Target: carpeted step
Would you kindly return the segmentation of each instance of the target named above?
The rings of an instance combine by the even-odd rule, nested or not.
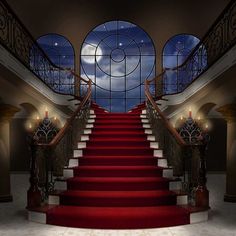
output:
[[[110,156],[91,156],[83,157],[79,158],[79,164],[80,166],[87,165],[93,165],[97,166],[104,165],[115,165],[119,166],[124,165],[128,166],[137,165],[135,166],[144,165],[149,165],[156,166],[157,164],[157,158],[156,158],[152,156],[121,156],[114,155]]]
[[[111,129],[109,130],[116,129],[141,129],[139,128],[143,129],[142,123],[141,122],[137,123],[127,123],[121,124],[118,122],[113,124],[109,123],[99,123],[95,122],[94,124],[94,128],[98,128],[103,129],[101,128],[107,129]]]
[[[170,205],[176,205],[176,193],[166,190],[161,190],[139,191],[83,191],[69,190],[63,192],[59,194],[60,198],[60,204],[65,205],[87,206],[122,207],[147,206]]]
[[[106,113],[104,114],[96,114],[96,121],[110,120],[118,120],[118,119],[122,121],[123,119],[126,120],[132,120],[130,121],[134,120],[134,121],[142,119],[139,117],[141,116],[137,114],[135,115],[136,114],[128,115],[123,114],[115,115],[110,113]]]
[[[69,178],[67,181],[67,188],[71,190],[89,190],[112,191],[125,191],[130,190],[134,191],[135,190],[139,191],[163,189],[168,190],[169,188],[169,179],[160,177],[109,177],[111,178],[103,177],[72,177],[74,178]]]
[[[143,130],[138,131],[134,130],[130,131],[122,131],[118,130],[112,131],[107,130],[103,131],[96,131],[94,130],[90,135],[90,139],[95,138],[115,138],[113,137],[120,138],[125,138],[123,137],[130,138],[146,138],[147,136],[148,135],[144,133]]]
[[[108,147],[88,147],[84,149],[83,150],[83,155],[86,156],[93,155],[100,156],[109,155],[140,155],[153,155],[154,152],[152,148],[140,147],[121,147],[123,146],[117,147],[112,147],[106,146]]]
[[[112,118],[101,119],[101,120],[97,118],[95,118],[96,120],[95,124],[98,125],[111,125],[115,124],[122,125],[127,125],[142,124],[141,120],[140,118],[132,119],[128,118],[124,119],[125,118],[121,119],[117,118],[113,119],[115,118],[110,119]]]
[[[150,146],[150,141],[148,141],[143,138],[129,139],[125,138],[121,139],[123,138],[94,138],[87,141],[86,146],[87,147],[107,147],[105,146],[120,147],[133,146],[133,147],[137,146],[141,147],[145,147],[149,148]]]
[[[142,119],[140,115],[145,107],[145,102],[133,108],[130,113],[110,113],[93,102],[91,106],[95,113],[93,127],[90,132],[89,139],[86,143],[86,147],[81,143],[82,150],[77,151],[80,158],[70,158],[70,165],[75,167],[65,168],[64,173],[65,178],[59,181],[58,187],[63,192],[56,192],[51,200],[58,203],[60,199],[60,205],[56,207],[48,209],[46,215],[47,223],[52,224],[70,227],[92,228],[105,229],[134,229],[171,226],[186,224],[190,223],[190,214],[186,209],[176,206],[177,200],[177,194],[169,189],[179,189],[179,181],[162,177],[163,176],[170,176],[166,168],[158,167],[157,164],[162,165],[161,160],[154,156],[154,148],[150,148],[150,141],[146,140],[154,137],[149,137],[145,132],[152,133],[143,129]],[[68,178],[70,175],[75,177]]]
[[[135,131],[136,132],[140,132],[144,133],[144,129],[143,129],[142,125],[124,126],[96,126],[96,124],[92,130],[94,132],[100,132],[100,133],[109,131],[110,132],[117,132],[115,131],[124,132],[131,131],[131,132]]]
[[[146,177],[162,177],[163,169],[163,168],[156,166],[79,166],[73,168],[74,176],[85,177],[137,177],[141,177],[139,176]]]
[[[129,113],[117,112],[96,112],[96,116],[107,117],[121,117],[119,116],[124,117],[122,116],[127,117],[131,117],[129,118],[136,117],[140,117],[140,114]]]
[[[64,226],[71,227],[92,228],[105,229],[135,229],[148,228],[161,227],[181,225],[190,223],[190,213],[185,209],[178,206],[166,206],[144,207],[91,207],[69,206],[64,206],[63,205],[50,209],[47,213],[47,222],[48,224]]]

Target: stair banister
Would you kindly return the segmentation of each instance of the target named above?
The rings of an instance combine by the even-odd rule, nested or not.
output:
[[[149,86],[152,81],[145,80],[145,90],[147,110],[147,114],[152,126],[155,135],[158,142],[160,142],[164,138],[164,142],[161,147],[164,149],[163,152],[167,159],[170,166],[173,166],[174,175],[179,176],[183,175],[184,179],[183,180],[183,190],[188,192],[189,196],[196,187],[196,192],[191,200],[195,202],[196,206],[209,207],[209,193],[206,187],[206,180],[205,157],[206,143],[202,143],[190,144],[185,142],[185,141],[172,125],[162,111],[159,109],[150,92]],[[200,165],[199,169],[196,172],[193,160],[193,155],[197,153]],[[188,182],[186,182],[185,175],[186,168],[185,167],[187,160],[188,166]]]
[[[50,192],[53,191],[53,186],[54,182],[53,177],[55,170],[60,173],[55,175],[59,176],[62,174],[61,172],[64,167],[73,154],[73,151],[76,147],[76,143],[78,140],[79,132],[81,131],[85,124],[89,114],[91,94],[91,80],[83,80],[88,86],[87,92],[83,99],[71,116],[60,130],[49,143],[40,143],[32,139],[30,140],[31,156],[30,186],[30,187],[27,193],[27,208],[33,208],[39,206],[42,202],[39,200],[46,200]],[[57,155],[63,155],[59,158],[61,162],[57,163]],[[44,165],[39,165],[42,158],[44,161]],[[39,151],[43,152],[41,156],[37,154]],[[65,153],[61,153],[62,149],[66,149]],[[40,175],[42,175],[42,181],[40,181]],[[41,182],[41,186],[39,186],[39,182]],[[49,172],[52,172],[50,177]],[[58,153],[55,152],[59,149]],[[75,77],[77,75],[74,73]],[[41,190],[38,188],[41,187]]]
[[[71,117],[67,120],[65,124],[60,130],[57,134],[51,141],[51,142],[47,144],[48,143],[37,143],[37,146],[46,147],[54,147],[58,144],[65,134],[69,128],[72,124],[76,117],[79,113],[83,107],[86,103],[86,102],[90,100],[91,94],[91,80],[85,82],[88,82],[88,89],[87,93],[78,107],[74,112]]]
[[[161,111],[158,107],[151,94],[149,90],[148,86],[150,82],[147,79],[145,82],[145,94],[147,99],[152,105],[158,114],[164,122],[164,123],[166,127],[169,131],[175,138],[177,140],[178,144],[184,147],[185,146],[189,146],[186,143],[179,134],[173,127],[170,123],[166,117]]]

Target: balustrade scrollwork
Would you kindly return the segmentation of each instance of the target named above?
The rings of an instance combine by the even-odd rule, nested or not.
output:
[[[183,92],[186,88],[216,62],[220,58],[235,45],[236,41],[236,2],[232,0],[216,20],[215,22],[205,35],[182,64],[174,68],[165,68],[161,74],[157,75],[154,79],[156,87],[156,92],[155,96],[158,100],[158,98],[168,94],[174,94]],[[173,81],[175,81],[173,85]]]
[[[77,77],[68,69],[59,67],[52,62],[44,52],[34,38],[15,14],[5,0],[0,0],[0,43],[22,63],[28,69],[32,72],[42,81],[48,86],[55,92],[63,94],[75,95],[75,85],[77,82]],[[65,80],[69,81],[66,87],[62,85]]]

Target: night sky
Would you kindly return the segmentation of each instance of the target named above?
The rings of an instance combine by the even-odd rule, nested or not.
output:
[[[112,112],[125,112],[144,100],[144,81],[155,77],[155,49],[152,41],[145,31],[139,27],[131,23],[122,21],[110,21],[98,26],[91,31],[85,39],[81,49],[81,77],[90,79],[94,82],[92,97],[99,105]],[[72,46],[68,40],[64,37],[56,34],[49,34],[39,38],[37,41],[42,48],[52,61],[52,62],[61,67],[74,69],[74,51]],[[173,37],[165,44],[163,51],[163,68],[173,68],[182,64],[195,46],[199,43],[199,39],[191,35],[181,34]],[[178,73],[175,71],[168,71],[164,76],[164,89],[165,93],[175,93],[178,89],[177,84],[188,82],[190,75],[185,72]],[[60,74],[56,73],[53,81],[59,80],[59,87],[58,91],[66,93],[68,89],[74,82],[74,78],[66,73]],[[201,67],[206,67],[206,53],[203,49],[204,58],[199,65],[199,57],[192,68],[197,70]]]
[[[93,87],[93,97],[96,102],[107,109],[116,112],[123,112],[128,110],[139,103],[144,100],[144,88],[143,83],[145,79],[155,77],[155,50],[152,41],[145,31],[135,25],[134,24],[122,21],[112,21],[104,24],[100,25],[90,32],[86,38],[82,47],[81,54],[81,77],[86,78],[90,78],[97,85]]]

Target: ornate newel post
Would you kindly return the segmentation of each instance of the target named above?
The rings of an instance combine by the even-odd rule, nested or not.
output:
[[[236,202],[236,104],[227,104],[217,109],[217,111],[221,113],[227,122],[227,160],[226,167],[227,165],[226,176],[226,192],[224,198],[225,201],[230,202]]]
[[[199,207],[209,207],[209,192],[206,186],[207,179],[206,178],[206,161],[205,156],[206,148],[207,144],[203,138],[202,140],[203,144],[198,146],[200,161],[198,179],[198,185],[196,189],[195,196],[195,205]]]
[[[30,187],[27,192],[27,208],[37,207],[41,205],[42,198],[41,193],[38,186],[38,176],[36,164],[37,150],[36,140],[31,137],[29,137],[29,144],[31,156],[30,171],[30,180],[29,178],[30,183]]]
[[[12,201],[12,198],[10,184],[10,121],[16,112],[21,111],[18,108],[8,104],[0,104],[0,202],[3,202]]]
[[[191,149],[191,153],[189,159],[190,163],[188,173],[189,171],[189,190],[195,195],[191,197],[194,202],[194,205],[198,207],[209,207],[209,192],[207,189],[206,184],[207,180],[206,175],[206,163],[205,154],[210,137],[208,133],[208,124],[204,125],[202,120],[198,116],[198,119],[193,119],[192,115],[192,111],[190,107],[189,114],[187,119],[181,116],[177,124],[179,128],[177,130],[182,138],[184,139]]]
[[[49,118],[49,113],[46,107],[44,117],[42,120],[38,116],[34,123],[29,125],[29,131],[28,140],[30,152],[31,159],[30,168],[30,187],[27,192],[27,208],[32,208],[40,206],[44,200],[46,200],[48,196],[50,191],[52,191],[53,182],[52,177],[53,172],[52,165],[52,154],[54,150],[49,144],[58,132],[59,130],[57,127],[59,122],[57,118]]]

